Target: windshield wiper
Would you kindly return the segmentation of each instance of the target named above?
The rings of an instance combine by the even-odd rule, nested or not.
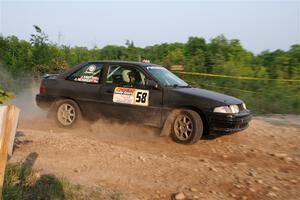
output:
[[[192,86],[188,85],[182,85],[174,84],[172,85],[166,85],[166,87],[171,87],[178,88],[176,87],[184,88],[188,88]]]
[[[176,87],[186,88],[190,88],[192,86],[188,85],[184,85],[182,86],[178,86]]]

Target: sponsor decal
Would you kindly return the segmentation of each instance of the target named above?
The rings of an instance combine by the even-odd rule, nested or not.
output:
[[[95,77],[88,75],[84,75],[82,76],[73,80],[83,82],[94,83],[98,83],[99,79],[99,77]]]
[[[99,81],[99,75],[96,75],[100,72],[95,65],[90,65],[85,71],[82,76],[79,77],[74,79],[76,81],[92,83],[98,83]]]
[[[118,103],[129,104],[143,106],[148,106],[149,104],[149,90],[144,90],[132,88],[130,88],[116,87],[114,91],[113,98],[113,102]]]

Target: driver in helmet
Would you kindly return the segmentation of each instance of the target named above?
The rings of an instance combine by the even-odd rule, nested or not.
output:
[[[132,87],[136,87],[140,85],[140,76],[138,72],[134,70],[133,70],[129,72],[128,73],[129,82],[128,84]]]

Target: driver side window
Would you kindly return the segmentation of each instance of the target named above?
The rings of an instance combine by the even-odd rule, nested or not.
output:
[[[121,87],[140,88],[144,88],[145,86],[145,82],[146,78],[144,74],[138,70],[134,68],[129,66],[111,65],[110,64],[108,71],[106,81],[106,83],[113,84],[114,84]]]

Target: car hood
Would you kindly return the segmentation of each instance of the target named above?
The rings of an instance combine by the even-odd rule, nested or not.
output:
[[[195,88],[173,88],[173,90],[179,93],[185,94],[186,95],[191,96],[195,98],[203,99],[207,99],[213,101],[218,102],[225,105],[235,105],[243,103],[243,101],[237,98],[227,95],[216,92],[211,91],[203,89]]]

